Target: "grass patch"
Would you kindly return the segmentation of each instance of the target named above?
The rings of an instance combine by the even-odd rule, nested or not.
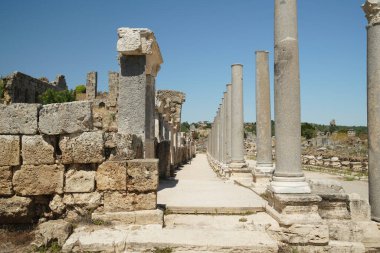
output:
[[[106,226],[111,225],[111,222],[110,221],[106,221],[98,219],[95,219],[91,220],[92,224],[100,226]]]
[[[33,252],[44,253],[57,253],[61,252],[62,247],[59,245],[57,241],[52,241],[50,244],[35,248],[35,251]]]
[[[169,247],[161,248],[155,247],[153,251],[153,253],[172,253],[173,251],[173,249]]]
[[[247,222],[247,218],[243,217],[242,216],[239,220],[239,222]]]
[[[354,181],[355,179],[355,177],[353,176],[346,176],[342,179],[345,181]]]

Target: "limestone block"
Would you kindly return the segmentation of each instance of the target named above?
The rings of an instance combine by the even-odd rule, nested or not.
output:
[[[12,170],[10,166],[0,166],[0,196],[3,195],[11,195],[13,194],[12,185]]]
[[[92,130],[92,119],[91,102],[85,101],[79,101],[77,102],[61,103],[45,105],[42,108],[39,113],[39,129],[41,133],[51,135],[65,134],[76,133],[84,132]]]
[[[84,170],[76,169],[77,166],[74,165],[68,170],[65,176],[65,189],[64,191],[68,193],[79,193],[90,192],[94,191],[95,187],[95,171],[88,170]]]
[[[103,136],[102,132],[87,132],[80,134],[73,134],[65,136],[61,136],[59,144],[60,149],[62,152],[62,164],[69,164],[76,163],[80,164],[87,163],[101,163],[104,159],[104,155]]]
[[[346,221],[338,220],[327,220],[327,221],[329,228],[330,240],[347,241],[358,242],[362,241],[363,237],[363,229],[358,224],[358,222],[355,222],[350,220]]]
[[[0,198],[0,224],[19,223],[27,223],[32,222],[33,214],[34,214],[33,209],[33,204],[32,199],[26,197],[14,196],[10,198]]]
[[[49,244],[55,240],[58,242],[58,245],[62,246],[68,237],[69,237],[73,230],[72,224],[68,222],[63,220],[51,220],[46,222],[45,222],[38,225],[37,229],[35,232],[35,239],[33,243],[35,245],[38,247],[50,245]]]
[[[65,204],[63,203],[63,199],[60,195],[56,194],[50,202],[49,205],[49,207],[54,214],[61,215],[65,209]]]
[[[42,164],[53,164],[55,161],[54,152],[54,148],[50,141],[48,137],[44,137],[40,135],[28,136],[24,135],[22,138],[22,156],[24,165],[29,164],[37,165]]]
[[[332,241],[334,240],[330,241],[328,247],[326,247],[328,251],[326,252],[331,253],[362,253],[366,252],[365,247],[362,243],[355,242],[339,241]]]
[[[96,209],[100,204],[101,206],[101,194],[97,192],[92,192],[94,193],[81,193],[65,194],[63,198],[63,203],[68,206],[72,207],[73,206],[78,206],[83,207],[87,209],[92,209],[92,210]]]
[[[361,199],[360,195],[355,193],[351,193],[353,194],[349,194],[349,202],[351,218],[352,220],[361,221],[369,221],[371,218],[371,213],[369,204],[367,200]]]
[[[128,166],[127,171],[128,180],[127,183],[127,190],[129,191],[138,192],[157,191],[158,183],[158,159],[134,159],[136,160],[131,160],[127,162]]]
[[[127,165],[126,161],[122,162],[110,161],[106,161],[99,166],[96,172],[96,181],[98,190],[127,190]]]
[[[142,210],[138,211],[118,212],[106,212],[102,213],[96,212],[92,213],[92,220],[100,220],[120,225],[120,224],[134,224],[141,225],[156,224],[163,225],[163,211],[159,209],[153,210]]]
[[[42,105],[36,104],[28,104],[16,103],[9,105],[0,105],[0,134],[36,134],[38,127],[38,111]]]
[[[329,241],[329,230],[327,225],[317,225],[299,224],[295,224],[287,228],[282,228],[281,241],[285,242],[289,244],[302,245],[302,244],[306,245],[310,244],[311,245],[327,245]]]
[[[105,141],[105,147],[108,151],[109,149],[110,155],[109,160],[114,160],[118,161],[123,160],[128,160],[136,158],[136,151],[134,147],[135,145],[136,139],[137,137],[130,134],[126,134],[110,132],[109,133],[105,133],[104,137]]]
[[[19,136],[7,135],[0,135],[0,166],[6,166],[19,165],[20,163],[20,138]]]
[[[339,162],[339,158],[337,157],[333,157],[329,160],[332,162]]]
[[[18,170],[14,173],[13,180],[14,191],[18,194],[25,196],[36,195],[47,195],[56,193],[60,194],[63,193],[64,165],[59,165],[55,164],[53,165],[24,165]]]
[[[156,209],[157,197],[155,192],[138,194],[134,193],[118,192],[104,192],[104,211],[108,212],[109,211],[128,211],[145,210],[149,210]]]

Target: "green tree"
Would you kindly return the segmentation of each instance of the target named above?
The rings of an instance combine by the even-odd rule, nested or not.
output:
[[[316,129],[312,124],[308,123],[301,123],[301,135],[307,139],[310,139],[315,137],[316,135]]]
[[[86,86],[84,85],[79,85],[75,87],[75,90],[76,94],[82,93],[86,93]]]
[[[189,132],[190,130],[190,124],[186,121],[187,122],[183,122],[181,125],[181,132]]]
[[[4,96],[4,83],[3,78],[2,80],[0,76],[0,98],[3,98]]]
[[[39,96],[39,99],[42,104],[61,103],[70,102],[75,101],[75,92],[72,90],[68,90],[58,91],[51,89],[49,89]]]

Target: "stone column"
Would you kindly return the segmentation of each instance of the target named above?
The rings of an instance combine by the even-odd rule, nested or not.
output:
[[[224,157],[225,149],[224,141],[225,137],[224,135],[225,127],[224,110],[224,98],[222,98],[222,101],[220,105],[220,141],[220,161],[223,165],[224,161]]]
[[[228,163],[228,159],[227,142],[227,130],[228,126],[227,111],[228,108],[227,103],[227,92],[224,92],[223,95],[223,120],[224,118],[223,125],[223,163],[226,164]]]
[[[87,74],[86,89],[86,96],[87,100],[93,100],[96,98],[97,92],[97,72],[90,72]]]
[[[380,222],[380,0],[366,0],[363,9],[368,20],[367,33],[367,89],[368,99],[367,103],[368,125],[369,159],[368,169],[369,191],[369,200],[371,208],[371,216],[373,220]]]
[[[155,77],[151,75],[147,75],[146,78],[146,91],[145,104],[146,102],[145,111],[145,158],[155,158]]]
[[[231,118],[232,122],[231,131],[231,144],[232,142],[231,161],[230,168],[240,168],[245,167],[244,154],[244,125],[243,102],[243,65],[239,64],[233,64],[232,67],[232,99],[231,103],[232,107],[231,112]]]
[[[310,187],[306,182],[301,167],[301,153],[300,96],[299,61],[298,39],[297,16],[297,0],[275,0],[275,69],[274,73],[275,89],[275,114],[276,146],[276,168],[269,190],[275,193],[310,193]]]
[[[231,108],[232,90],[232,86],[231,84],[227,84],[227,92],[226,111],[226,162],[228,165],[231,161],[231,154],[232,150],[231,141],[232,143],[231,136],[231,129],[232,125],[231,114]]]
[[[119,38],[117,42],[117,50],[119,53],[121,71],[119,79],[118,115],[118,129],[119,133],[130,134],[134,134],[141,138],[144,144],[145,155],[150,156],[149,147],[147,151],[146,139],[154,135],[154,108],[154,91],[154,80],[160,68],[160,64],[163,62],[160,50],[155,39],[153,32],[147,29],[131,28],[118,28],[118,34]]]
[[[108,100],[109,106],[114,107],[116,107],[117,103],[118,91],[119,77],[119,73],[110,71],[108,74],[108,79],[109,91]]]
[[[271,115],[270,92],[269,60],[268,52],[264,51],[257,51],[256,54],[256,133],[257,137],[256,141],[257,153],[257,162],[255,172],[259,173],[270,174],[273,172],[272,151],[271,123]]]

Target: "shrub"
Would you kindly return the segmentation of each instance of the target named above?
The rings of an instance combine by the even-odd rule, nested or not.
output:
[[[39,99],[42,104],[61,103],[70,102],[75,101],[75,95],[74,91],[70,90],[57,91],[52,89],[47,89],[43,94],[39,96]]]
[[[4,96],[4,83],[2,79],[0,79],[0,98],[3,98]]]
[[[77,94],[82,93],[86,93],[86,86],[84,85],[78,85],[77,87],[76,85],[75,91]]]

